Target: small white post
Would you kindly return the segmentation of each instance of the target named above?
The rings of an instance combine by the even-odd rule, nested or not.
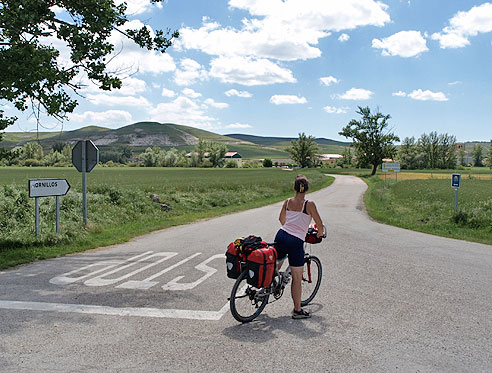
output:
[[[38,236],[39,236],[39,197],[35,197],[35,235]]]

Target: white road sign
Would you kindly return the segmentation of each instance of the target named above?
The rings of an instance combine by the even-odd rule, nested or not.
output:
[[[33,198],[36,197],[58,196],[62,196],[66,194],[70,188],[69,182],[65,179],[29,179],[29,197]]]
[[[383,163],[382,166],[382,171],[385,172],[400,172],[400,163]]]

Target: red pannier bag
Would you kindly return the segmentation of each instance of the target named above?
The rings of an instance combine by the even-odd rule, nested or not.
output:
[[[268,287],[272,283],[275,270],[277,255],[276,248],[269,246],[271,247],[262,248],[254,250],[247,258],[247,267],[248,273],[247,280],[248,284],[257,288]]]
[[[232,241],[228,246],[226,253],[226,259],[227,277],[234,279],[237,279],[241,273],[241,262],[239,246],[238,248]]]

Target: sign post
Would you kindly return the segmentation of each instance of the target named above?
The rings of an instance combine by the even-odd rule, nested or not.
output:
[[[60,221],[60,216],[59,212],[60,208],[59,201],[59,196],[66,195],[70,188],[69,182],[65,179],[30,179],[28,187],[29,191],[29,198],[35,198],[35,233],[37,237],[39,234],[39,197],[56,196],[56,232],[59,233]]]
[[[400,171],[400,163],[382,163],[382,171],[385,172],[385,185],[386,183],[386,174],[389,173],[395,173],[396,181],[397,183],[397,175]]]
[[[87,198],[86,196],[87,192],[86,173],[91,171],[97,165],[99,161],[99,151],[98,149],[91,140],[82,140],[77,142],[77,143],[72,150],[72,163],[78,171],[82,173],[83,214],[83,221],[84,225],[87,225]]]
[[[461,180],[461,174],[452,174],[451,185],[455,190],[455,201],[454,208],[455,214],[457,213],[458,209],[458,189],[460,188]]]

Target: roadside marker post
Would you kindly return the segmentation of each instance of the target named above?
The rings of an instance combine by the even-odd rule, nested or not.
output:
[[[39,225],[39,198],[41,197],[56,196],[56,232],[59,233],[60,229],[60,207],[59,196],[66,195],[70,188],[69,182],[65,179],[30,179],[28,183],[29,195],[30,198],[35,198],[35,235],[38,236],[40,232]]]
[[[454,208],[455,214],[457,213],[458,209],[458,189],[460,188],[461,184],[461,174],[452,174],[451,182],[451,186],[455,189],[455,201]]]
[[[83,203],[83,224],[87,226],[87,190],[86,173],[91,172],[94,167],[98,164],[99,160],[99,151],[98,149],[91,140],[79,140],[72,150],[72,163],[78,171],[82,173],[82,195]]]

